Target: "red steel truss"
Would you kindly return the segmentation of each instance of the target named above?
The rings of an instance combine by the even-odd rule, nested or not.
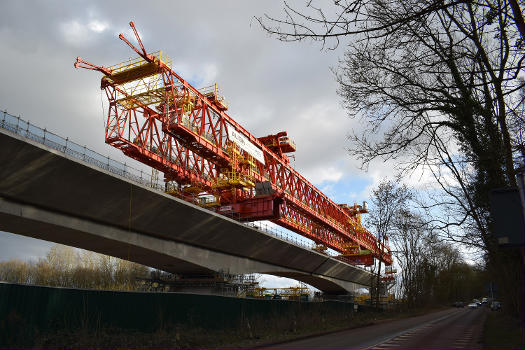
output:
[[[375,257],[388,265],[392,264],[391,252],[385,242],[380,242],[360,224],[360,214],[368,212],[364,207],[340,205],[333,202],[289,165],[288,153],[295,151],[295,146],[285,132],[257,138],[232,119],[226,112],[227,106],[217,86],[202,90],[193,87],[173,70],[169,59],[160,52],[150,54],[146,52],[134,25],[130,22],[140,48],[136,47],[121,34],[120,36],[140,57],[111,67],[96,66],[78,57],[74,67],[96,70],[104,74],[101,81],[101,89],[105,90],[109,103],[106,127],[106,143],[122,150],[125,154],[162,172],[166,183],[167,192],[189,200],[196,197],[207,200],[199,202],[211,210],[246,221],[269,220],[314,241],[319,245],[330,248],[341,253],[340,258],[350,263],[370,265]]]

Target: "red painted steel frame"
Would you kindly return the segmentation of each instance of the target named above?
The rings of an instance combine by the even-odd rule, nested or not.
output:
[[[344,253],[346,244],[353,243],[371,251],[374,256],[388,265],[393,264],[389,248],[377,241],[376,237],[361,226],[355,216],[348,215],[341,207],[332,201],[289,165],[286,157],[275,154],[258,139],[227,115],[221,105],[192,86],[163,62],[145,51],[138,35],[135,34],[142,50],[136,49],[121,33],[120,38],[146,61],[155,64],[163,80],[163,102],[153,109],[130,97],[134,102],[131,107],[124,107],[117,102],[117,94],[126,95],[117,83],[112,82],[110,69],[93,65],[79,58],[75,66],[101,71],[106,76],[102,78],[101,88],[105,89],[109,104],[105,142],[120,149],[127,155],[164,173],[166,181],[175,181],[180,184],[199,185],[206,193],[218,193],[213,187],[221,173],[228,168],[251,178],[256,182],[270,181],[276,197],[280,197],[283,203],[277,216],[259,217],[253,219],[271,219],[275,223],[335,250]],[[233,128],[245,137],[254,145],[263,151],[265,164],[257,161],[255,168],[236,164],[228,151],[228,146],[231,142],[227,127]],[[221,197],[221,204],[249,202],[252,206],[256,201],[254,189],[236,189],[234,195]],[[189,100],[192,104],[191,108],[185,107]]]

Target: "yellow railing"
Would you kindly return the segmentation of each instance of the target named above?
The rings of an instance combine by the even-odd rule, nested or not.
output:
[[[123,106],[127,108],[132,108],[139,105],[146,106],[153,104],[161,103],[165,99],[163,87],[157,87],[157,82],[151,86],[144,85],[139,82],[136,87],[129,88],[129,92],[125,88],[126,94],[118,93],[116,102]]]
[[[228,108],[228,104],[224,97],[222,93],[222,89],[220,87],[216,82],[215,84],[210,86],[204,87],[198,90],[203,94],[203,95],[221,104],[226,108]]]
[[[108,67],[112,72],[112,74],[116,74],[145,65],[150,63],[140,56],[135,58],[130,58],[127,60],[114,65]],[[165,54],[161,51],[157,51],[150,54],[155,57],[160,61],[164,62],[168,67],[172,68],[172,61],[169,56]]]
[[[246,187],[254,187],[255,183],[252,177],[246,175],[238,172],[231,171],[225,172],[221,174],[214,186],[216,188],[224,188],[235,187],[239,188]]]
[[[118,103],[126,108],[132,108],[139,105],[146,106],[163,102],[165,99],[163,78],[161,74],[155,73],[154,69],[146,76],[141,76],[134,80],[124,82],[119,84],[124,93],[118,92],[116,99]],[[135,70],[141,67],[146,66],[151,64],[141,57],[130,59],[109,67],[112,71],[112,77],[128,71]],[[160,50],[151,54],[158,60],[164,62],[168,67],[172,68],[172,60]]]

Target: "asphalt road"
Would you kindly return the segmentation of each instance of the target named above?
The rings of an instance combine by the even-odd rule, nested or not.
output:
[[[421,316],[385,322],[374,325],[286,343],[261,348],[270,350],[317,349],[329,350],[333,349],[342,350],[367,349],[371,350],[410,349],[437,349],[441,350],[452,349],[481,349],[481,336],[484,320],[487,312],[485,308],[473,309],[463,308],[465,309],[450,309]]]

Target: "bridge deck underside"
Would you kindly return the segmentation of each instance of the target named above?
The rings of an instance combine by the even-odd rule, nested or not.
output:
[[[136,249],[135,261],[172,272],[227,269],[231,273],[268,273],[305,280],[315,280],[322,278],[346,284],[350,282],[368,286],[370,279],[368,272],[313,251],[308,250],[170,196],[137,184],[67,156],[47,147],[24,139],[7,131],[0,130],[0,197],[13,208],[17,205],[24,206],[26,213],[31,213],[31,209],[76,219],[86,223],[100,224],[104,230],[117,229],[121,236],[133,233],[145,237],[201,250],[198,260],[174,258],[177,254],[165,254],[158,250],[123,243],[125,239],[120,240],[122,245],[115,247],[113,253],[108,253],[108,248],[118,240],[101,237],[99,242],[89,233],[89,239],[81,239],[81,231],[73,233],[74,227],[59,229],[56,222],[43,223],[33,218],[24,221],[17,213],[5,214],[0,219],[0,230],[8,231],[88,249],[126,258],[132,246]],[[205,254],[220,254],[250,261],[247,265],[240,264],[209,266]],[[151,261],[154,251],[158,256],[157,263]],[[249,266],[258,271],[246,271]]]

